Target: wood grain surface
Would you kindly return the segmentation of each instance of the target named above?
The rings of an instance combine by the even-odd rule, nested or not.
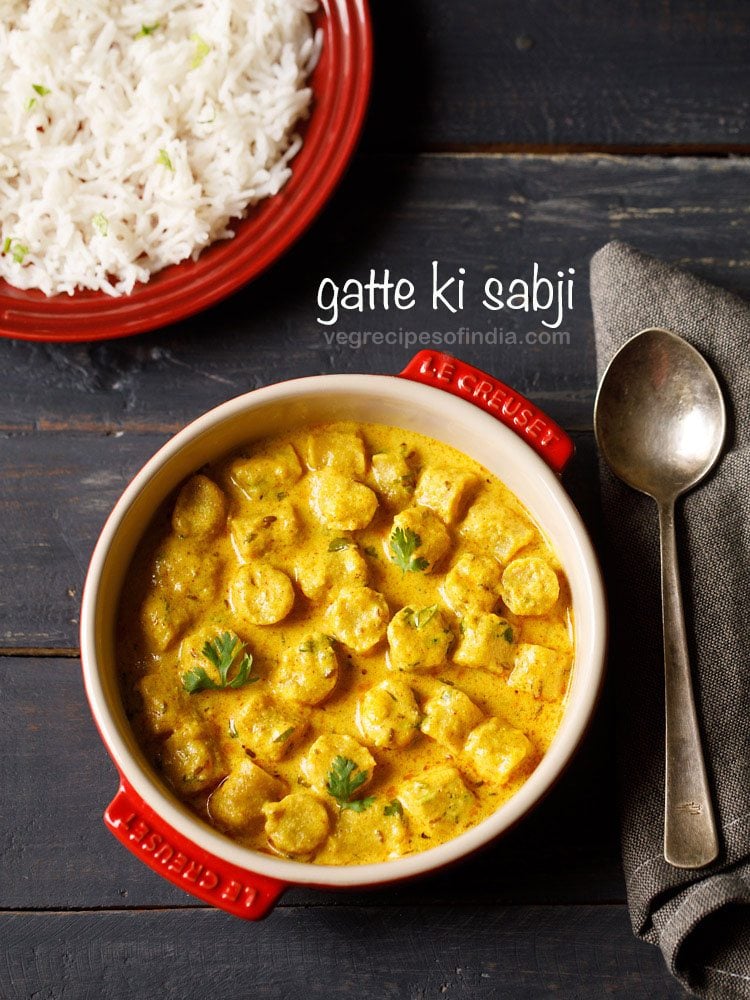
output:
[[[633,949],[626,908],[619,906],[530,907],[489,905],[481,908],[439,904],[426,907],[363,907],[347,903],[336,907],[281,907],[261,924],[249,925],[211,910],[103,911],[92,913],[0,913],[0,929],[7,951],[6,961],[0,965],[0,994],[7,1000],[36,997],[84,1000],[166,997],[176,1000],[202,1000],[209,996],[294,1000],[373,997],[382,1000],[470,997],[479,1000],[538,1000],[544,996],[596,1000],[611,996],[625,1000],[671,1000],[685,995],[668,974],[654,948]]]
[[[561,346],[459,344],[452,348],[471,362],[495,372],[535,400],[569,428],[590,428],[595,379],[592,327],[588,297],[588,263],[592,252],[610,239],[624,239],[741,292],[750,293],[750,257],[744,239],[749,217],[750,166],[745,160],[661,157],[444,155],[378,156],[360,155],[322,218],[296,247],[266,275],[221,304],[181,324],[137,338],[94,344],[43,344],[3,341],[0,346],[4,393],[0,394],[0,433],[24,431],[170,433],[206,409],[234,395],[279,379],[324,372],[374,371],[393,374],[402,368],[415,349],[391,344],[361,347],[326,342],[326,333],[404,330],[457,333],[461,326],[484,332],[497,327],[520,335],[543,328],[523,313],[489,313],[481,304],[481,289],[487,275],[528,278],[534,260],[549,274],[572,266],[576,271],[574,308],[563,327],[571,335],[569,344]],[[371,268],[411,279],[419,289],[414,309],[400,314],[380,308],[348,316],[331,328],[318,324],[317,290],[323,277],[367,279]],[[431,260],[438,259],[447,271],[467,270],[466,305],[459,317],[431,309]]]
[[[747,148],[750,143],[748,100],[750,95],[749,30],[746,7],[740,0],[605,0],[599,3],[577,0],[411,0],[398,4],[373,4],[376,33],[376,78],[371,141],[389,149],[497,144],[514,147],[613,146],[629,149],[646,146],[675,147]]]
[[[599,538],[598,485],[590,418],[595,388],[594,343],[587,289],[588,260],[597,247],[616,237],[750,295],[750,256],[747,247],[750,130],[747,8],[738,0],[611,0],[596,4],[583,0],[409,0],[401,4],[375,4],[376,76],[370,115],[360,152],[327,209],[302,240],[262,278],[206,313],[152,334],[119,342],[73,345],[0,342],[0,511],[4,528],[0,578],[0,1000],[87,1000],[318,997],[561,1000],[657,1000],[682,996],[657,951],[631,936],[619,863],[611,692],[606,688],[594,725],[566,775],[534,814],[498,842],[455,868],[411,883],[346,894],[291,888],[268,920],[251,926],[200,905],[150,872],[107,834],[100,817],[116,786],[116,776],[88,712],[76,653],[81,585],[92,546],[114,501],[139,466],[184,423],[231,396],[280,379],[330,372],[398,372],[415,350],[403,344],[358,347],[325,339],[328,332],[502,330],[539,331],[539,317],[486,313],[477,292],[487,276],[526,277],[534,260],[544,272],[575,268],[575,295],[566,344],[459,344],[449,349],[527,393],[574,434],[578,451],[565,481],[595,538]],[[379,307],[326,328],[317,322],[316,292],[321,279],[366,278],[371,268],[414,281],[416,307],[400,317]],[[431,260],[448,270],[466,267],[467,303],[459,318],[432,311],[429,292]]]

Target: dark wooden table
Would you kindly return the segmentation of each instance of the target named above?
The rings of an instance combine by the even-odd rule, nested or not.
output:
[[[392,997],[563,998],[668,998],[682,996],[656,950],[632,938],[618,856],[610,698],[606,693],[591,733],[566,776],[535,814],[493,847],[446,873],[390,889],[342,894],[292,889],[267,921],[249,925],[201,906],[148,871],[106,834],[100,816],[116,786],[115,774],[92,723],[81,684],[77,645],[79,598],[88,556],[109,509],[133,473],[171,433],[210,406],[245,390],[291,376],[342,371],[396,372],[412,352],[397,345],[361,348],[327,342],[316,319],[316,289],[324,275],[340,281],[384,266],[425,286],[433,256],[450,268],[465,267],[472,278],[524,275],[535,260],[545,269],[576,268],[576,295],[568,345],[465,346],[457,352],[526,392],[572,432],[579,448],[566,482],[596,536],[598,522],[595,456],[590,424],[596,375],[586,281],[589,255],[610,238],[622,238],[746,294],[750,292],[747,242],[750,138],[746,5],[740,0],[604,0],[411,0],[376,6],[377,76],[370,118],[359,154],[331,205],[305,237],[273,270],[217,308],[174,327],[128,341],[74,346],[0,343],[0,507],[4,531],[0,569],[0,851],[0,997],[108,1000],[127,997],[214,998]],[[381,312],[340,321],[340,330],[451,329],[423,294],[406,319]],[[464,325],[485,330],[495,324],[472,295],[461,318]],[[505,328],[527,329],[516,315]]]

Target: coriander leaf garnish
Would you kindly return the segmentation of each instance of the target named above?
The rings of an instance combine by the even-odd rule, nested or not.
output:
[[[413,624],[417,629],[421,629],[429,623],[434,617],[438,610],[438,604],[430,606],[414,612],[412,618]]]
[[[237,635],[231,632],[225,632],[213,640],[205,643],[201,654],[216,668],[221,681],[217,684],[208,674],[203,667],[195,667],[181,676],[183,687],[190,694],[205,690],[235,689],[258,680],[260,677],[251,675],[252,657],[246,653],[242,657],[236,674],[232,680],[228,680],[228,674],[237,655],[243,651],[244,646]]]
[[[166,149],[160,148],[156,161],[158,165],[162,165],[172,172],[174,172],[174,167],[170,157]]]
[[[421,546],[422,542],[421,537],[410,529],[404,529],[396,526],[391,534],[389,542],[393,560],[404,572],[417,572],[426,570],[430,564],[424,557],[415,557],[415,550]]]
[[[375,796],[369,796],[365,798],[342,803],[339,803],[340,810],[346,810],[347,809],[357,813],[363,812],[371,806],[375,801]]]
[[[350,539],[343,537],[333,539],[329,544],[328,549],[329,552],[336,552],[347,548],[352,544]]]
[[[19,264],[23,263],[29,251],[29,247],[14,238],[9,237],[4,240],[2,255],[6,255],[10,253],[14,263]]]
[[[32,88],[38,95],[43,97],[51,93],[50,89],[40,84],[32,84]]]
[[[384,807],[383,812],[384,816],[403,816],[403,809],[402,805],[398,799],[393,799],[389,804]]]
[[[206,42],[196,31],[190,36],[190,40],[196,45],[194,57],[190,65],[192,69],[198,68],[202,63],[211,50],[211,45]]]
[[[358,800],[351,799],[353,795],[367,780],[367,772],[359,770],[355,762],[338,754],[333,760],[331,768],[328,774],[326,786],[328,791],[337,802],[341,811],[348,809],[357,812],[361,812],[370,807],[375,800],[374,795]]]
[[[272,742],[277,743],[282,743],[289,739],[294,732],[297,727],[293,726],[287,729],[274,738]]]
[[[152,34],[158,30],[161,26],[159,22],[156,22],[150,25],[142,24],[139,32],[133,37],[137,38],[148,36]]]
[[[223,686],[216,683],[209,677],[204,668],[200,667],[196,667],[182,675],[182,683],[185,690],[190,694],[209,689],[219,689]]]
[[[108,232],[108,220],[100,211],[92,217],[92,223],[101,236],[106,236]]]

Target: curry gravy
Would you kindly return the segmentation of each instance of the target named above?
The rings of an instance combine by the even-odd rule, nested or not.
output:
[[[200,816],[239,843],[264,852],[321,864],[365,864],[418,852],[449,840],[489,816],[523,784],[548,748],[562,717],[574,650],[569,586],[553,549],[517,498],[481,465],[443,443],[393,427],[349,423],[307,427],[261,442],[199,471],[164,505],[142,541],[126,577],[118,620],[118,666],[123,699],[138,739],[164,781]]]

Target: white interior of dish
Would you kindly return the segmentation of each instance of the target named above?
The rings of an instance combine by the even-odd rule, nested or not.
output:
[[[97,723],[115,763],[132,787],[165,821],[200,847],[245,869],[289,882],[334,886],[363,885],[409,877],[453,861],[497,836],[524,815],[555,781],[575,750],[593,711],[602,678],[606,637],[606,614],[599,569],[583,523],[556,476],[529,446],[493,417],[469,403],[438,390],[392,376],[334,375],[313,377],[273,385],[234,399],[199,418],[170,440],[136,476],[112,512],[94,552],[84,594],[81,624],[82,659],[86,688]],[[377,422],[416,431],[448,443],[480,462],[517,494],[552,541],[570,582],[575,619],[576,656],[567,706],[561,725],[547,754],[522,788],[492,816],[453,840],[413,856],[371,865],[329,867],[288,861],[244,848],[201,821],[162,784],[137,744],[122,707],[116,676],[114,629],[119,593],[132,555],[156,509],[181,480],[206,463],[248,443],[301,424],[341,419]]]

